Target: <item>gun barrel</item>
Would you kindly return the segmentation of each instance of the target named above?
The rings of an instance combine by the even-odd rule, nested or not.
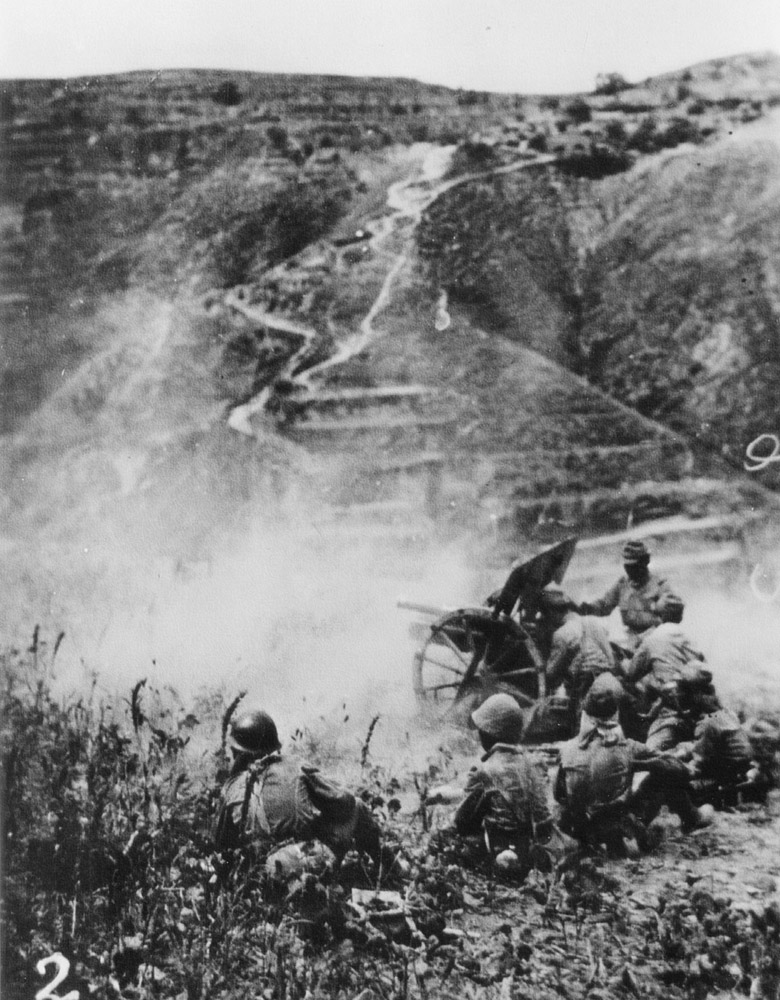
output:
[[[413,611],[434,617],[439,617],[447,614],[450,609],[442,607],[400,599],[397,602],[397,607],[401,609]]]

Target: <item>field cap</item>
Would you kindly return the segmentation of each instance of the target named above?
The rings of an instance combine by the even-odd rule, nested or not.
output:
[[[624,545],[623,552],[623,559],[624,563],[638,563],[648,561],[650,557],[650,553],[644,543],[640,540],[630,540]]]

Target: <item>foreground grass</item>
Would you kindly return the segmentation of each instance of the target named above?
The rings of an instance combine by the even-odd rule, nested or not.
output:
[[[755,834],[756,865],[767,867],[780,822],[776,805],[727,818],[730,825],[686,841],[671,829],[661,857],[609,866],[602,858],[578,858],[550,874],[533,872],[522,886],[498,882],[443,832],[426,800],[427,787],[447,768],[441,759],[412,774],[397,775],[371,761],[372,724],[352,772],[361,793],[412,865],[404,885],[368,867],[364,859],[348,856],[337,880],[308,876],[281,894],[265,881],[260,857],[242,860],[215,853],[209,836],[219,786],[226,772],[225,732],[239,699],[203,695],[186,707],[140,681],[114,705],[99,702],[92,692],[61,702],[51,692],[55,644],[48,649],[36,631],[29,649],[4,654],[1,740],[5,783],[4,998],[30,998],[47,982],[35,970],[36,962],[59,951],[70,961],[70,972],[57,994],[78,990],[81,997],[263,998],[270,1000],[328,997],[497,997],[703,997],[720,994],[777,997],[780,980],[780,910],[770,891],[748,908],[717,892],[707,867]],[[331,733],[298,731],[291,751],[327,757]],[[352,887],[394,889],[389,909],[353,901]]]

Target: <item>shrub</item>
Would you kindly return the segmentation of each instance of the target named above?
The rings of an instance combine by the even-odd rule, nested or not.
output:
[[[668,127],[664,130],[660,139],[661,146],[665,148],[670,148],[685,143],[698,143],[702,141],[702,136],[698,127],[686,117],[677,117],[672,120]]]
[[[591,120],[592,116],[592,112],[590,106],[584,98],[576,98],[566,106],[564,110],[567,116],[576,124],[582,124]]]
[[[46,980],[35,978],[35,962],[59,951],[68,957],[70,973],[60,990],[63,996],[75,986],[83,997],[262,997],[275,998],[355,996],[386,977],[390,996],[403,996],[408,959],[391,939],[344,905],[350,885],[380,887],[393,877],[354,852],[345,857],[337,882],[310,873],[286,892],[268,883],[263,849],[215,853],[210,832],[220,784],[226,776],[225,735],[239,698],[226,707],[222,696],[207,693],[186,709],[175,694],[163,695],[140,680],[117,706],[97,703],[92,694],[60,701],[51,693],[52,667],[60,639],[48,650],[36,627],[30,649],[2,653],[3,684],[0,690],[0,746],[5,784],[2,993],[11,1000],[33,997]],[[450,910],[463,905],[462,892],[438,859],[420,860],[410,887],[419,946],[445,927]],[[369,762],[371,727],[363,745],[360,794],[390,834],[389,856],[395,853],[402,826],[396,822],[398,780]]]
[[[678,83],[676,94],[678,102],[683,102],[690,98],[692,94],[691,87],[686,83]]]
[[[639,125],[631,136],[628,143],[628,147],[642,153],[651,153],[657,151],[659,144],[658,126],[654,117],[648,115]]]
[[[279,125],[272,124],[268,128],[266,133],[271,144],[274,149],[280,152],[286,150],[288,142],[288,134],[285,128]]]
[[[609,121],[605,128],[605,140],[612,146],[619,149],[624,149],[628,143],[628,134],[624,124],[618,121]]]
[[[233,81],[228,80],[222,83],[216,88],[212,95],[214,101],[225,106],[235,106],[241,103],[243,98],[240,90],[237,84]]]
[[[601,144],[595,144],[587,151],[576,151],[558,161],[559,169],[564,173],[571,176],[584,177],[595,180],[627,170],[631,166],[632,160],[628,153],[624,150],[615,150]]]
[[[611,96],[627,89],[630,89],[632,85],[620,74],[615,72],[600,74],[596,77],[596,85],[594,93],[598,95],[606,95]]]

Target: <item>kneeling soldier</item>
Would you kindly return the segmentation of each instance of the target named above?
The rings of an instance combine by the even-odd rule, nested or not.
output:
[[[464,798],[455,814],[454,825],[460,835],[482,837],[489,853],[499,868],[525,874],[534,865],[535,845],[548,841],[554,827],[548,803],[546,782],[542,769],[519,744],[523,728],[523,714],[517,703],[510,695],[501,693],[489,697],[471,716],[485,752],[480,761],[469,773]]]
[[[606,675],[595,682],[585,699],[582,724],[578,736],[562,745],[559,769],[554,788],[555,798],[562,806],[561,829],[592,848],[601,844],[614,853],[624,854],[631,839],[636,838],[641,846],[647,846],[646,826],[654,819],[664,804],[679,815],[683,830],[690,831],[703,822],[689,795],[687,768],[674,758],[660,754],[625,736],[618,721],[618,696],[611,686],[615,679]],[[634,775],[647,771],[648,777],[634,791]]]

